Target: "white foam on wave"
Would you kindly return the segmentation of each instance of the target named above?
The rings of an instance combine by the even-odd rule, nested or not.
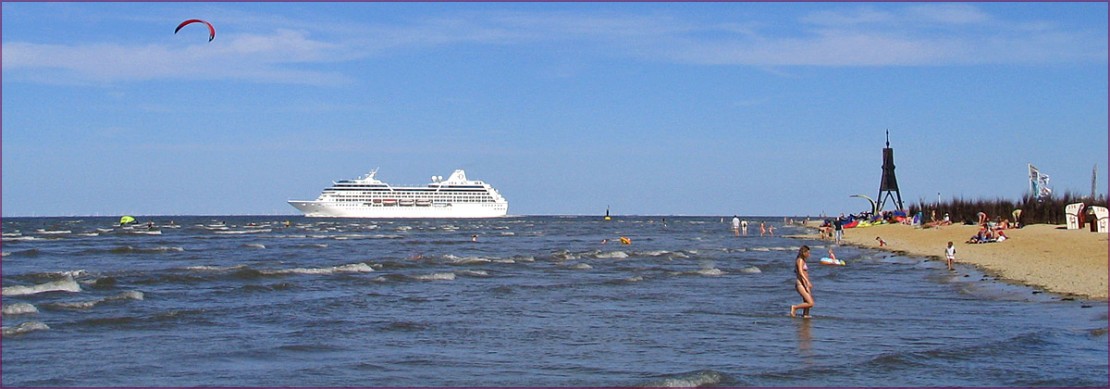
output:
[[[14,315],[31,314],[38,313],[38,309],[34,305],[27,303],[13,303],[15,304],[4,305],[2,309],[2,314],[6,316],[10,315]]]
[[[47,292],[59,291],[72,292],[81,292],[81,289],[77,282],[70,276],[65,279],[31,286],[12,286],[2,288],[2,296],[14,296],[29,295]]]
[[[487,272],[483,270],[464,270],[457,273],[460,275],[466,276],[483,277],[487,277],[489,276],[488,272]]]
[[[721,275],[727,274],[726,273],[719,269],[715,268],[711,268],[709,269],[701,269],[696,272],[699,274],[705,276],[723,276]]]
[[[417,280],[428,281],[434,281],[445,280],[449,281],[457,279],[455,273],[433,273],[433,274],[413,276],[413,278]]]
[[[223,266],[214,266],[202,265],[200,266],[191,266],[184,268],[185,270],[198,271],[216,271],[237,270],[242,268],[247,265]]]
[[[634,277],[629,277],[624,279],[624,281],[629,282],[638,282],[643,281],[643,277],[641,276],[632,276]]]
[[[247,248],[264,249],[267,247],[263,244],[255,243],[246,243],[248,244],[243,244],[242,247]]]
[[[628,253],[621,251],[612,251],[610,252],[605,252],[597,254],[595,258],[604,259],[623,259],[629,257]]]
[[[668,378],[658,382],[654,382],[646,386],[649,387],[690,387],[713,386],[719,384],[723,378],[720,373],[713,371],[701,371],[681,376]]]
[[[83,269],[77,270],[71,270],[63,271],[56,274],[60,276],[72,278],[76,278],[88,275],[88,272]]]
[[[562,251],[560,252],[556,252],[552,254],[552,258],[556,260],[569,260],[578,259],[579,256],[568,251]]]
[[[740,270],[741,273],[750,274],[757,274],[762,273],[761,269],[755,266],[749,266],[751,267],[747,267]]]
[[[484,258],[478,257],[459,257],[451,254],[447,254],[444,258],[455,264],[471,264],[490,263],[492,260]]]
[[[4,236],[3,241],[34,241],[45,240],[44,238],[40,238],[31,236],[18,236],[16,237],[5,237]]]
[[[572,269],[581,270],[589,270],[594,268],[590,265],[586,263],[579,263],[577,264],[569,267]]]
[[[371,266],[364,263],[354,263],[345,265],[322,268],[297,268],[284,270],[268,271],[262,271],[263,274],[298,274],[317,275],[343,273],[364,273],[373,272],[374,270]]]
[[[47,235],[58,234],[70,234],[73,232],[69,230],[50,230],[38,229],[35,233]]]
[[[6,337],[9,336],[26,334],[27,333],[42,330],[49,330],[50,328],[45,323],[36,321],[22,323],[14,327],[2,327],[2,335]]]

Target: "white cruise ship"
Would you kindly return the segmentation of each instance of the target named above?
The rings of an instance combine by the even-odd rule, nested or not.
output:
[[[508,201],[487,183],[468,180],[463,170],[455,170],[446,181],[442,176],[432,176],[432,182],[422,187],[394,187],[375,179],[376,169],[364,176],[354,180],[340,180],[324,190],[315,201],[288,201],[291,205],[310,217],[394,218],[485,218],[506,216],[508,208]]]

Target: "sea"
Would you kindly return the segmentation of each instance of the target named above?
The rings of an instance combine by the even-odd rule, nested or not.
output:
[[[942,261],[797,237],[813,232],[780,217],[747,217],[749,231],[733,232],[730,215],[710,217],[526,216],[470,220],[373,220],[270,216],[138,217],[135,225],[118,227],[118,217],[4,218],[2,222],[2,386],[325,386],[329,387],[436,386],[617,386],[625,387],[804,386],[1108,386],[1107,302],[1062,296],[1007,282],[962,263],[950,273]],[[814,249],[809,265],[816,302],[811,319],[789,317],[789,305],[802,302],[794,288],[793,259],[803,244]],[[830,247],[847,266],[818,265]],[[774,227],[773,235],[760,233],[759,224]]]

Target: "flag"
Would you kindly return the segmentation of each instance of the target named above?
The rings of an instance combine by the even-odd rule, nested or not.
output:
[[[1048,185],[1049,181],[1049,176],[1040,172],[1036,167],[1029,163],[1030,192],[1038,199],[1043,199],[1051,196],[1052,192]]]

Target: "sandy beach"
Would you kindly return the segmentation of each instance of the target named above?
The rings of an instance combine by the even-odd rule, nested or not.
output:
[[[899,224],[886,224],[844,230],[843,239],[846,244],[905,253],[940,261],[944,261],[944,250],[948,241],[952,241],[957,249],[956,262],[975,265],[988,273],[1009,281],[1037,287],[1053,293],[1106,301],[1108,293],[1108,235],[1087,230],[1065,230],[1062,225],[1031,225],[1024,228],[1007,230],[1006,234],[1010,239],[1003,242],[980,244],[964,243],[979,230],[977,225],[954,225],[925,229]],[[881,248],[875,237],[881,237],[888,244]],[[811,222],[809,226],[816,227],[820,222]]]

